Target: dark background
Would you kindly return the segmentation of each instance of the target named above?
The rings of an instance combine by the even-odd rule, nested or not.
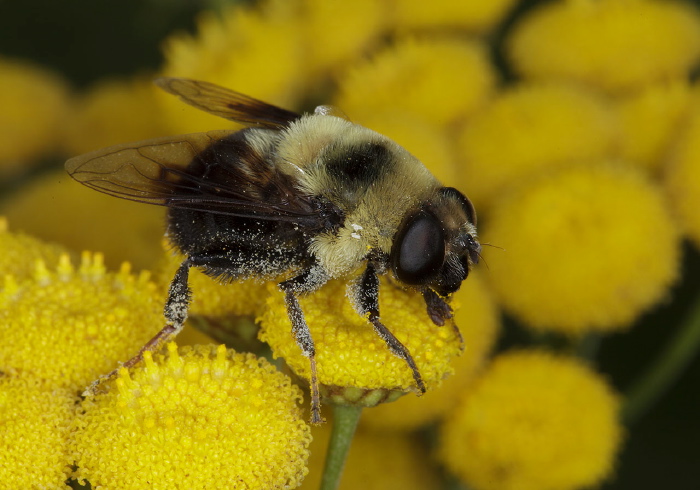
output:
[[[167,0],[71,0],[67,1],[41,0],[8,1],[0,0],[0,55],[29,59],[62,73],[79,89],[98,79],[109,76],[128,75],[148,69],[157,69],[161,63],[160,40],[175,30],[193,30],[195,12],[220,3],[201,0],[174,2]],[[696,358],[679,380],[641,420],[629,429],[616,475],[604,488],[611,489],[671,488],[680,490],[700,488],[700,361]],[[599,347],[598,368],[609,376],[611,382],[623,393],[667,342],[694,302],[700,299],[700,256],[691,246],[685,246],[684,277],[671,296],[673,303],[659,308],[648,315],[628,333],[606,337]],[[503,344],[521,340],[522,332],[513,326],[505,332]],[[525,1],[504,25],[509,24],[523,11],[541,2]],[[493,46],[495,59],[500,60],[498,36]]]

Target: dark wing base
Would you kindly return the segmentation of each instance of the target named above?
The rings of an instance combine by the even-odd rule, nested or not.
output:
[[[265,155],[259,155],[246,144],[245,130],[239,131],[215,131],[155,139],[143,142],[123,144],[70,159],[66,164],[67,172],[77,181],[96,190],[113,196],[138,202],[245,218],[293,222],[303,228],[317,231],[340,221],[340,211],[309,196],[300,195],[292,178],[278,171]]]
[[[273,129],[280,129],[301,117],[299,114],[267,103],[211,83],[183,78],[158,78],[153,82],[166,92],[177,96],[184,102],[196,108],[220,117],[249,125],[253,125]]]

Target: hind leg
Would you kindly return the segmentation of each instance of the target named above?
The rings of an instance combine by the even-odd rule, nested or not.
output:
[[[328,280],[327,276],[323,273],[319,267],[313,267],[295,277],[279,284],[280,289],[284,292],[287,311],[292,327],[292,333],[304,356],[309,357],[311,376],[310,382],[311,398],[311,423],[317,425],[325,422],[320,413],[320,398],[315,357],[315,345],[296,295],[316,290]]]
[[[187,316],[187,312],[191,296],[188,286],[188,280],[189,270],[192,265],[191,259],[187,258],[179,267],[170,285],[164,312],[167,322],[165,326],[150,340],[142,347],[136,355],[109,373],[100,377],[88,386],[83,395],[87,396],[96,394],[99,384],[115,377],[122,367],[129,369],[142,361],[145,352],[156,352],[166,343],[172,340],[182,329]]]

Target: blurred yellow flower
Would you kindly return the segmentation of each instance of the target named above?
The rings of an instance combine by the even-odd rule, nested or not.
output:
[[[27,62],[0,57],[0,133],[0,176],[15,172],[28,165],[33,160],[55,149],[59,140],[61,124],[65,116],[68,102],[68,92],[66,84],[59,76],[45,69]]]
[[[75,425],[72,446],[77,467],[76,478],[88,480],[93,487],[126,489],[151,488],[194,488],[277,489],[298,487],[307,472],[308,446],[311,440],[309,426],[302,420],[301,392],[289,379],[264,360],[249,354],[238,354],[222,345],[178,348],[170,342],[167,355],[145,356],[145,366],[130,373],[123,369],[109,392],[87,400]]]
[[[561,490],[585,488],[598,485],[611,473],[622,435],[622,429],[618,420],[619,399],[600,376],[576,360],[535,351],[522,351],[504,354],[498,357],[464,398],[442,427],[439,457],[447,467],[474,490]]]
[[[464,338],[465,351],[452,362],[456,373],[444,380],[440,386],[420,397],[405,396],[392,403],[383,404],[363,412],[360,426],[378,430],[412,430],[435,421],[456,405],[457,401],[473,381],[477,372],[481,369],[495,342],[499,329],[499,317],[494,301],[483,279],[481,271],[473,270],[463,284],[460,290],[454,294],[453,301],[455,308],[455,321]]]
[[[44,242],[32,236],[19,232],[11,232],[8,228],[8,220],[0,215],[0,275],[11,275],[20,280],[31,277],[35,270],[37,261],[42,261],[52,268],[56,267],[60,256],[69,253],[67,249],[56,244]]]
[[[118,273],[106,272],[101,255],[84,253],[78,270],[74,270],[67,255],[62,256],[56,269],[48,269],[43,262],[37,263],[33,279],[22,282],[13,281],[12,276],[6,276],[4,288],[0,292],[0,370],[13,369],[53,382],[57,386],[64,386],[81,391],[95,379],[115,368],[118,362],[128,360],[162,328],[164,320],[162,314],[164,295],[157,290],[145,272],[135,277],[126,262]]]
[[[490,30],[500,21],[511,7],[515,4],[516,0],[467,1],[457,2],[453,0],[436,0],[429,2],[422,0],[391,0],[391,12],[398,30],[422,28],[442,28],[457,27],[479,32]]]
[[[181,346],[190,346],[204,344],[216,343],[216,341],[210,336],[195,327],[188,321],[185,324],[182,331],[177,336],[177,343]]]
[[[324,393],[338,403],[372,406],[415,389],[415,382],[411,371],[406,362],[392,354],[383,340],[376,334],[368,320],[356,312],[345,294],[346,283],[335,279],[314,293],[298,298],[315,344],[318,379]],[[420,294],[400,290],[382,277],[379,297],[382,322],[410,352],[429,390],[437,386],[444,377],[453,372],[451,361],[460,351],[459,341],[451,325],[435,326],[427,315],[425,303]],[[269,285],[273,292],[267,302],[267,309],[260,319],[261,329],[260,339],[269,344],[275,357],[282,357],[296,374],[308,380],[310,376],[309,359],[303,355],[292,334],[283,295],[277,289],[275,285]]]
[[[27,373],[16,372],[3,367],[0,377],[0,425],[2,432],[0,439],[0,479],[4,488],[12,489],[31,488],[69,488],[64,484],[71,471],[68,445],[70,425],[74,417],[77,395],[69,389],[57,387],[51,383],[33,377]],[[35,362],[47,362],[47,358],[37,358]],[[42,356],[42,352],[35,352],[35,356]]]
[[[73,250],[79,251],[87,249],[100,250],[105,254],[108,267],[117,269],[123,261],[130,261],[136,269],[153,269],[162,256],[161,240],[165,227],[164,208],[160,206],[150,206],[119,199],[96,192],[72,180],[63,169],[46,174],[23,186],[21,191],[3,202],[0,213],[5,214],[13,227],[43,239],[59,243]]]
[[[393,111],[397,109],[417,116],[438,125],[448,125],[474,112],[492,92],[497,78],[494,69],[489,62],[485,45],[475,41],[437,37],[424,39],[412,38],[404,39],[376,53],[373,58],[352,68],[339,82],[339,90],[334,103],[352,118],[360,120],[365,115],[380,111]]]
[[[413,434],[394,432],[375,432],[360,430],[355,433],[338,490],[385,490],[390,489],[413,490],[427,490],[440,488],[441,483],[438,471],[426,449]],[[330,424],[312,428],[313,441],[311,445],[311,456],[309,462],[309,474],[299,490],[318,490],[320,486],[326,450],[330,437]]]
[[[632,163],[636,163],[653,172],[658,171],[668,156],[669,150],[685,122],[691,97],[690,85],[684,80],[677,80],[667,83],[650,85],[635,93],[621,97],[616,104],[616,109],[619,115],[621,130],[619,154],[623,159]]]
[[[73,156],[115,144],[148,139],[167,135],[160,113],[160,108],[155,95],[157,88],[153,83],[153,76],[143,76],[138,78],[125,80],[107,79],[97,83],[75,101],[64,129],[64,139],[63,143],[66,153]]]
[[[342,2],[322,0],[301,0],[293,3],[300,3],[300,30],[306,42],[304,53],[305,70],[308,70],[307,77],[311,78],[331,72],[341,67],[341,64],[351,62],[359,58],[378,41],[386,28],[388,6],[385,2],[373,0],[355,0],[351,2]]]
[[[700,92],[698,92],[697,100],[691,107],[691,112],[684,125],[667,168],[665,176],[665,191],[683,230],[694,243],[696,248],[700,249]]]
[[[504,251],[483,250],[489,265],[488,277],[503,306],[526,324],[536,329],[553,330],[574,335],[594,330],[606,331],[626,328],[640,315],[663,298],[678,274],[680,245],[677,230],[659,190],[634,167],[602,161],[560,170],[524,184],[494,203],[490,219],[482,235],[482,241],[503,247]]]
[[[233,5],[220,12],[203,12],[197,22],[198,32],[196,36],[177,34],[166,40],[164,49],[166,62],[161,74],[167,76],[193,78],[210,82],[285,108],[294,109],[306,81],[302,32],[294,4],[285,0],[268,0],[251,7],[240,4]],[[173,133],[186,133],[231,127],[232,123],[185,105],[177,98],[164,93],[160,98],[164,112],[165,122]]]
[[[612,150],[617,132],[615,115],[606,105],[605,101],[592,92],[566,84],[540,83],[516,85],[500,93],[483,111],[476,115],[464,129],[458,141],[460,161],[464,167],[460,184],[479,211],[488,206],[491,200],[508,185],[517,183],[543,169],[578,161],[606,156]]]
[[[508,46],[509,55],[517,70],[527,77],[539,79],[562,79],[579,81],[610,92],[617,92],[641,87],[649,83],[686,77],[700,58],[700,16],[691,3],[650,0],[559,0],[547,3],[521,19],[510,35]]]

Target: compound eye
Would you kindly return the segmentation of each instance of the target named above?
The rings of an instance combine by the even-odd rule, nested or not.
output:
[[[420,212],[401,230],[394,245],[393,258],[393,268],[399,280],[410,285],[427,284],[441,268],[445,258],[445,237],[443,229],[438,219],[430,213]]]

